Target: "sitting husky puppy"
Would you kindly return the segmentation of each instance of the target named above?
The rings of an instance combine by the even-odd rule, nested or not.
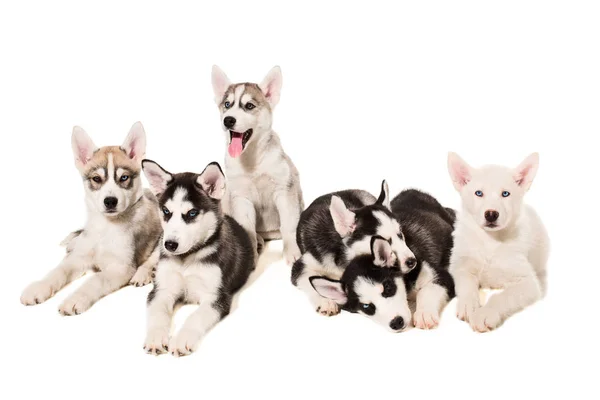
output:
[[[546,290],[546,266],[549,250],[549,239],[541,220],[531,207],[523,205],[523,197],[530,187],[538,169],[539,157],[537,153],[531,154],[515,169],[498,166],[487,166],[477,169],[471,167],[455,153],[449,153],[448,160],[449,172],[455,188],[460,193],[462,200],[462,211],[458,214],[454,236],[455,245],[451,259],[450,271],[455,281],[458,300],[457,316],[470,324],[475,331],[484,332],[497,328],[505,319],[542,298]],[[480,305],[479,288],[505,289],[500,293],[493,295],[485,305]]]
[[[218,163],[210,163],[201,174],[188,173],[170,174],[153,161],[144,160],[142,164],[144,172],[158,198],[162,217],[163,236],[161,246],[161,256],[156,271],[153,291],[149,292],[147,314],[147,335],[144,348],[150,354],[160,354],[169,350],[173,356],[189,355],[196,347],[201,338],[216,324],[229,314],[233,297],[246,282],[254,267],[253,248],[247,232],[232,218],[222,213],[220,200],[225,192],[225,178]],[[187,319],[183,327],[175,337],[170,338],[170,329],[175,307],[179,304],[200,304],[199,308]]]
[[[76,166],[83,177],[88,220],[83,230],[72,233],[63,242],[67,247],[67,254],[59,265],[40,281],[33,283],[22,292],[21,302],[26,305],[40,304],[55,294],[66,285],[90,270],[97,272],[61,304],[58,311],[64,315],[80,314],[88,309],[100,298],[130,283],[140,286],[150,282],[150,275],[158,260],[159,253],[156,249],[161,230],[155,197],[148,191],[143,191],[140,176],[140,164],[145,152],[146,138],[142,125],[138,122],[133,125],[123,145],[97,148],[82,128],[74,127],[72,137],[72,144]]]
[[[260,85],[249,83],[232,84],[222,70],[214,66],[212,72],[212,83],[216,101],[220,111],[222,124],[228,149],[225,160],[225,168],[227,176],[229,193],[224,199],[223,209],[235,218],[249,233],[257,256],[264,246],[264,240],[283,239],[284,256],[288,264],[292,264],[301,255],[296,243],[296,229],[300,215],[304,207],[298,172],[291,160],[282,149],[279,137],[272,129],[272,113],[279,100],[282,81],[281,69],[275,66],[268,74]]]
[[[400,235],[400,225],[390,210],[390,203],[387,183],[383,181],[380,195],[377,200],[368,192],[360,190],[349,190],[332,193],[319,197],[302,213],[298,227],[297,240],[303,256],[293,264],[291,279],[292,283],[306,293],[317,312],[329,316],[339,314],[339,307],[337,303],[316,293],[309,281],[310,276],[323,276],[336,280],[341,277],[350,260],[359,255],[371,253],[371,238],[377,235],[391,241],[391,246],[398,258],[398,263],[403,272],[408,272],[418,263]]]
[[[371,255],[361,255],[352,260],[339,281],[314,276],[310,278],[311,283],[319,294],[336,302],[342,309],[352,312],[359,312],[396,332],[406,329],[411,324],[411,314],[408,301],[416,302],[416,310],[412,319],[413,325],[424,330],[438,326],[440,313],[449,300],[454,297],[454,285],[448,270],[451,249],[454,212],[441,206],[436,199],[429,195],[416,190],[407,190],[402,192],[391,201],[392,212],[400,219],[402,229],[398,236],[402,237],[417,259],[417,265],[407,273],[402,273],[389,241],[375,235],[371,241]]]

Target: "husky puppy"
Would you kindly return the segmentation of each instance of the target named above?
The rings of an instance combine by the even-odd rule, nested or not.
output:
[[[148,297],[147,316],[147,333],[144,348],[149,354],[160,354],[169,350],[173,356],[189,355],[196,347],[201,338],[216,324],[229,314],[233,297],[246,282],[254,267],[253,248],[248,234],[232,217],[223,214],[220,203],[225,191],[225,178],[218,163],[210,163],[201,174],[187,173],[171,174],[152,161],[144,160],[142,164],[144,172],[158,200],[162,216],[161,222],[164,231],[160,245],[160,260],[156,270],[154,286]],[[199,308],[189,317],[177,335],[170,339],[170,327],[175,308],[178,304],[199,304]]]
[[[84,229],[71,234],[62,242],[67,248],[67,254],[58,266],[40,281],[32,283],[22,293],[21,302],[26,305],[40,304],[55,294],[66,285],[90,270],[96,273],[62,303],[58,311],[65,316],[79,314],[90,308],[97,300],[129,283],[140,286],[151,282],[151,272],[158,261],[159,254],[156,249],[161,230],[156,200],[150,191],[143,191],[140,175],[141,161],[145,153],[146,137],[142,124],[138,122],[133,125],[122,146],[97,147],[81,127],[73,127],[72,144],[76,166],[83,178],[88,219]]]
[[[275,66],[267,75],[261,84],[243,83],[232,84],[220,68],[213,66],[212,73],[212,85],[220,113],[228,151],[225,157],[225,166],[229,189],[223,205],[226,212],[231,215],[248,231],[257,256],[262,249],[266,240],[283,239],[284,256],[288,264],[292,264],[300,255],[295,236],[299,218],[304,206],[298,171],[283,149],[279,137],[272,129],[272,113],[279,100],[282,82],[281,69]]]
[[[403,239],[416,257],[417,265],[407,273],[402,273],[390,241],[375,235],[371,240],[371,254],[359,256],[352,260],[339,281],[316,276],[310,278],[311,284],[320,295],[336,302],[343,310],[360,313],[395,332],[404,331],[411,323],[411,311],[408,303],[416,303],[416,310],[412,318],[413,325],[424,330],[438,326],[440,312],[450,299],[454,297],[454,284],[448,271],[448,267],[452,244],[452,235],[454,219],[454,211],[441,206],[436,199],[425,193],[411,189],[402,192],[391,201],[392,212],[400,219],[402,228],[399,234]]]
[[[313,276],[322,276],[337,280],[341,277],[350,260],[359,255],[371,253],[371,237],[379,236],[391,241],[391,247],[402,271],[406,273],[415,267],[417,262],[413,254],[409,249],[403,239],[399,222],[391,212],[389,194],[387,183],[383,181],[380,195],[377,199],[368,192],[360,190],[348,190],[336,192],[319,197],[302,213],[298,227],[297,239],[302,255],[293,265],[291,279],[292,283],[307,294],[311,303],[320,314],[329,316],[339,314],[339,305],[333,300],[319,295],[310,283],[309,278]]]
[[[448,153],[448,169],[455,188],[462,197],[462,209],[458,215],[454,237],[455,245],[451,259],[450,270],[456,285],[457,303],[457,317],[471,324],[474,331],[485,332],[497,328],[504,320],[542,298],[546,291],[546,267],[549,251],[549,239],[541,220],[532,208],[523,204],[523,197],[530,187],[538,169],[539,157],[537,153],[530,154],[516,169],[499,166],[485,166],[477,169],[470,166],[455,153]],[[479,288],[504,289],[500,293],[492,295],[485,305],[480,304]]]

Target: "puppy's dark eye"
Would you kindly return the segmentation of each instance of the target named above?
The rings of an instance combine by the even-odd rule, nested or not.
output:
[[[510,192],[506,191],[503,191],[502,193],[502,197],[506,197],[510,196]]]
[[[366,304],[367,303],[362,303],[360,306],[360,308],[365,314],[370,315],[374,315],[375,313],[376,308],[374,304],[370,303]]]
[[[227,101],[224,103],[224,107],[227,109],[229,109],[231,106],[231,102]]]
[[[483,197],[483,192],[481,190],[477,190],[475,193],[475,195],[479,197]]]
[[[99,176],[95,176],[91,179],[96,183],[101,183],[102,181],[102,180]]]
[[[120,177],[120,181],[122,182],[126,182],[129,178],[129,176],[127,175],[123,175]]]
[[[255,105],[251,103],[246,103],[245,107],[247,110],[251,110],[255,108]]]
[[[199,210],[193,209],[189,211],[188,210],[187,217],[189,218],[193,218],[197,216],[199,212],[197,211]]]
[[[170,211],[165,207],[164,208],[163,206],[162,211],[164,214],[165,215],[170,215]]]

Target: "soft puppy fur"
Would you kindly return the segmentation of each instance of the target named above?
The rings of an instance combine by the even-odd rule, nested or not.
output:
[[[225,169],[228,181],[228,192],[223,201],[224,210],[236,219],[248,232],[257,256],[264,246],[264,240],[283,239],[285,260],[291,265],[300,255],[295,236],[299,218],[304,206],[298,171],[283,149],[279,137],[272,129],[273,110],[279,101],[282,82],[282,75],[279,67],[274,67],[260,84],[250,83],[232,84],[221,68],[214,66],[212,72],[212,84],[216,102],[219,108],[227,149],[225,160]]]
[[[146,143],[145,132],[140,122],[133,125],[123,145],[98,148],[82,128],[74,127],[72,135],[72,146],[76,166],[83,179],[88,219],[83,230],[73,232],[63,242],[67,248],[67,253],[62,262],[43,279],[28,286],[22,293],[21,302],[27,306],[44,302],[68,284],[90,270],[96,273],[62,303],[58,311],[64,315],[80,314],[90,308],[97,300],[129,283],[140,286],[151,282],[151,272],[158,261],[157,245],[161,230],[155,197],[148,191],[143,190],[140,177],[141,161],[145,153]]]
[[[150,354],[160,354],[169,350],[173,356],[188,355],[195,350],[198,343],[207,332],[230,313],[233,297],[243,287],[254,268],[254,251],[248,234],[232,217],[222,214],[221,199],[225,192],[225,178],[218,163],[210,163],[201,174],[189,173],[172,174],[151,160],[143,160],[143,170],[157,198],[162,216],[161,221],[164,232],[160,245],[160,260],[156,270],[154,288],[149,294],[147,304],[147,333],[144,348]],[[170,337],[171,323],[176,306],[181,304],[199,304],[198,309],[190,315],[177,335]]]
[[[452,242],[453,223],[455,219],[453,210],[442,207],[436,199],[430,195],[413,189],[402,192],[391,201],[392,212],[400,220],[401,230],[398,235],[408,246],[417,260],[416,267],[403,273],[389,240],[376,236],[371,239],[371,254],[357,256],[349,264],[339,281],[316,276],[310,278],[311,284],[320,295],[336,302],[344,310],[362,314],[394,332],[406,330],[411,324],[421,329],[431,329],[438,325],[441,311],[455,294],[453,281],[448,271]],[[415,311],[411,318],[411,303],[415,303]]]
[[[293,265],[291,279],[292,283],[304,292],[318,313],[328,316],[339,314],[339,304],[333,300],[319,295],[314,289],[309,280],[311,276],[321,276],[335,280],[339,280],[348,264],[356,256],[371,253],[371,238],[376,235],[391,241],[391,247],[394,251],[392,256],[397,258],[398,266],[406,273],[415,267],[417,261],[400,234],[401,230],[400,224],[391,211],[389,192],[387,183],[383,181],[378,199],[364,190],[346,190],[324,195],[316,199],[301,215],[297,236],[302,255]]]
[[[542,298],[546,291],[546,267],[549,251],[549,239],[541,220],[532,207],[523,204],[524,195],[529,190],[538,169],[539,157],[537,153],[530,154],[516,169],[492,165],[476,168],[471,167],[454,152],[448,155],[448,168],[454,187],[461,194],[462,208],[458,215],[454,237],[455,245],[451,259],[450,271],[455,281],[458,300],[456,316],[470,324],[475,331],[484,332],[497,328],[509,317]],[[503,289],[501,293],[493,294],[485,305],[480,304],[479,288]]]

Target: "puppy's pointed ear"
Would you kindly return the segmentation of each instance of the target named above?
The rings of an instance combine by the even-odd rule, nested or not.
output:
[[[381,267],[391,267],[395,265],[396,261],[396,256],[392,249],[391,245],[389,241],[380,236],[373,236],[371,239],[371,252],[374,260],[374,264]]]
[[[457,191],[460,191],[472,178],[472,168],[457,154],[453,152],[448,152],[448,170],[454,186]]]
[[[386,180],[383,180],[381,186],[381,191],[379,197],[376,202],[376,204],[378,204],[382,205],[391,210],[389,192],[388,184],[387,184]]]
[[[126,153],[128,157],[137,162],[141,162],[145,155],[146,149],[146,136],[145,131],[142,124],[138,121],[133,124],[128,134],[121,147]]]
[[[230,80],[224,72],[217,65],[213,65],[211,75],[212,85],[216,103],[220,104],[222,100],[225,93],[231,84]]]
[[[80,170],[83,170],[87,163],[89,162],[97,148],[87,133],[79,126],[76,126],[73,128],[71,141],[72,143],[72,148],[76,167]]]
[[[349,235],[354,231],[355,227],[355,213],[347,209],[346,205],[344,203],[340,197],[334,195],[331,198],[330,209],[330,213],[332,217],[335,229],[340,235],[343,238]]]
[[[142,165],[142,169],[150,185],[151,190],[153,194],[157,196],[164,192],[169,182],[173,179],[173,175],[167,171],[162,168],[159,164],[151,160],[143,159],[141,165]]]
[[[538,169],[539,163],[539,154],[536,152],[528,156],[515,170],[513,175],[515,182],[525,190],[528,191],[536,175]]]
[[[340,281],[328,279],[328,278],[317,276],[313,276],[308,279],[317,293],[323,297],[334,301],[341,306],[347,302],[347,296],[344,290]]]
[[[213,162],[208,164],[204,171],[197,177],[197,182],[209,196],[215,199],[220,200],[223,196],[225,192],[226,186],[226,180],[220,166],[217,162]]]
[[[270,105],[273,109],[278,103],[280,98],[280,94],[282,86],[282,74],[281,70],[279,66],[274,66],[265,77],[259,86],[264,94]]]

